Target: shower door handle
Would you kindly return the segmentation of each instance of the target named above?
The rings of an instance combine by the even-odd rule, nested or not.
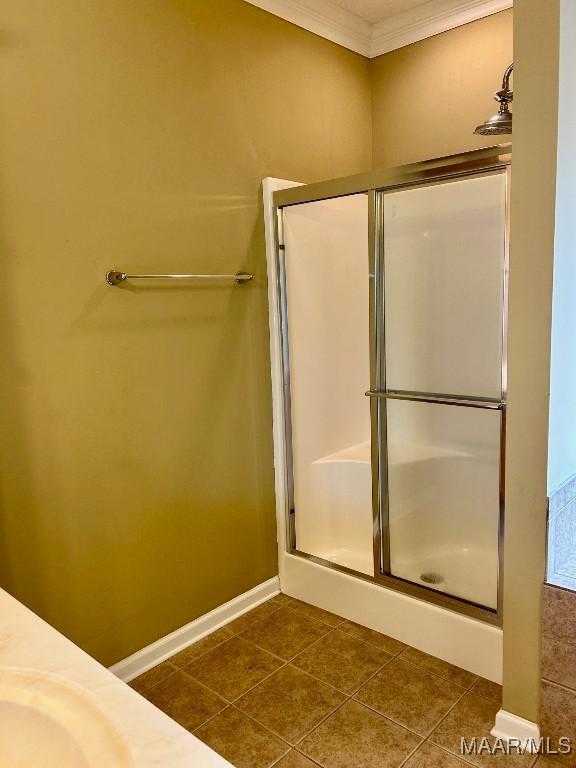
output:
[[[449,395],[443,395],[431,393],[409,392],[391,390],[383,392],[379,391],[369,390],[364,393],[368,397],[386,400],[400,400],[467,407],[494,410],[504,410],[506,406],[506,402],[501,400]]]

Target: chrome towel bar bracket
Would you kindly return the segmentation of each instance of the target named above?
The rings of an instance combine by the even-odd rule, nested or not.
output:
[[[127,280],[138,280],[142,279],[161,280],[190,280],[223,281],[232,280],[239,284],[248,282],[254,279],[254,274],[243,272],[238,272],[234,274],[221,275],[209,274],[129,274],[115,270],[111,270],[106,273],[106,280],[109,285],[114,286],[120,285]]]
[[[364,393],[367,397],[388,400],[401,400],[415,402],[421,402],[434,404],[453,405],[474,408],[493,410],[503,410],[507,407],[505,400],[486,399],[448,395],[438,395],[431,393],[392,391],[383,392],[370,390]]]

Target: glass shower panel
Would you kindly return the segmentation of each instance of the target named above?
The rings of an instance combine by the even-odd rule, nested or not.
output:
[[[370,379],[369,330],[368,197],[364,193],[351,196],[290,206],[283,209],[285,310],[289,357],[290,412],[295,540],[297,550],[373,576],[373,523],[369,402],[364,394]]]
[[[500,448],[501,412],[470,407],[400,400],[387,400],[388,501],[391,575],[435,589],[491,609],[497,609],[500,496]]]
[[[503,410],[503,329],[506,252],[506,171],[493,171],[482,175],[455,179],[383,193],[383,302],[386,444],[381,446],[387,472],[387,486],[384,490],[389,539],[384,542],[384,569],[391,575],[494,610],[498,608],[499,536],[501,509],[500,465]]]
[[[506,176],[504,172],[384,193],[384,247],[386,387],[393,390],[464,395],[499,399],[501,395],[501,375]]]

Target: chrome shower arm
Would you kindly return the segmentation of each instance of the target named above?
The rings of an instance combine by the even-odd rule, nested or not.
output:
[[[513,92],[510,88],[510,78],[513,71],[513,63],[511,63],[505,71],[503,78],[501,90],[495,94],[495,100],[501,103],[505,102],[508,103],[513,100]]]
[[[476,127],[473,133],[481,135],[495,135],[508,134],[512,133],[512,114],[508,108],[513,99],[513,92],[510,88],[510,78],[513,71],[513,62],[506,69],[503,77],[501,90],[497,91],[494,97],[499,104],[499,109],[497,114],[490,117],[483,123]]]

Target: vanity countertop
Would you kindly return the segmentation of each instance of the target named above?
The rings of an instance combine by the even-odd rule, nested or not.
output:
[[[232,768],[230,764],[116,677],[107,669],[6,592],[0,589],[0,668],[28,669],[55,676],[85,690],[115,728],[130,751],[133,768]]]

